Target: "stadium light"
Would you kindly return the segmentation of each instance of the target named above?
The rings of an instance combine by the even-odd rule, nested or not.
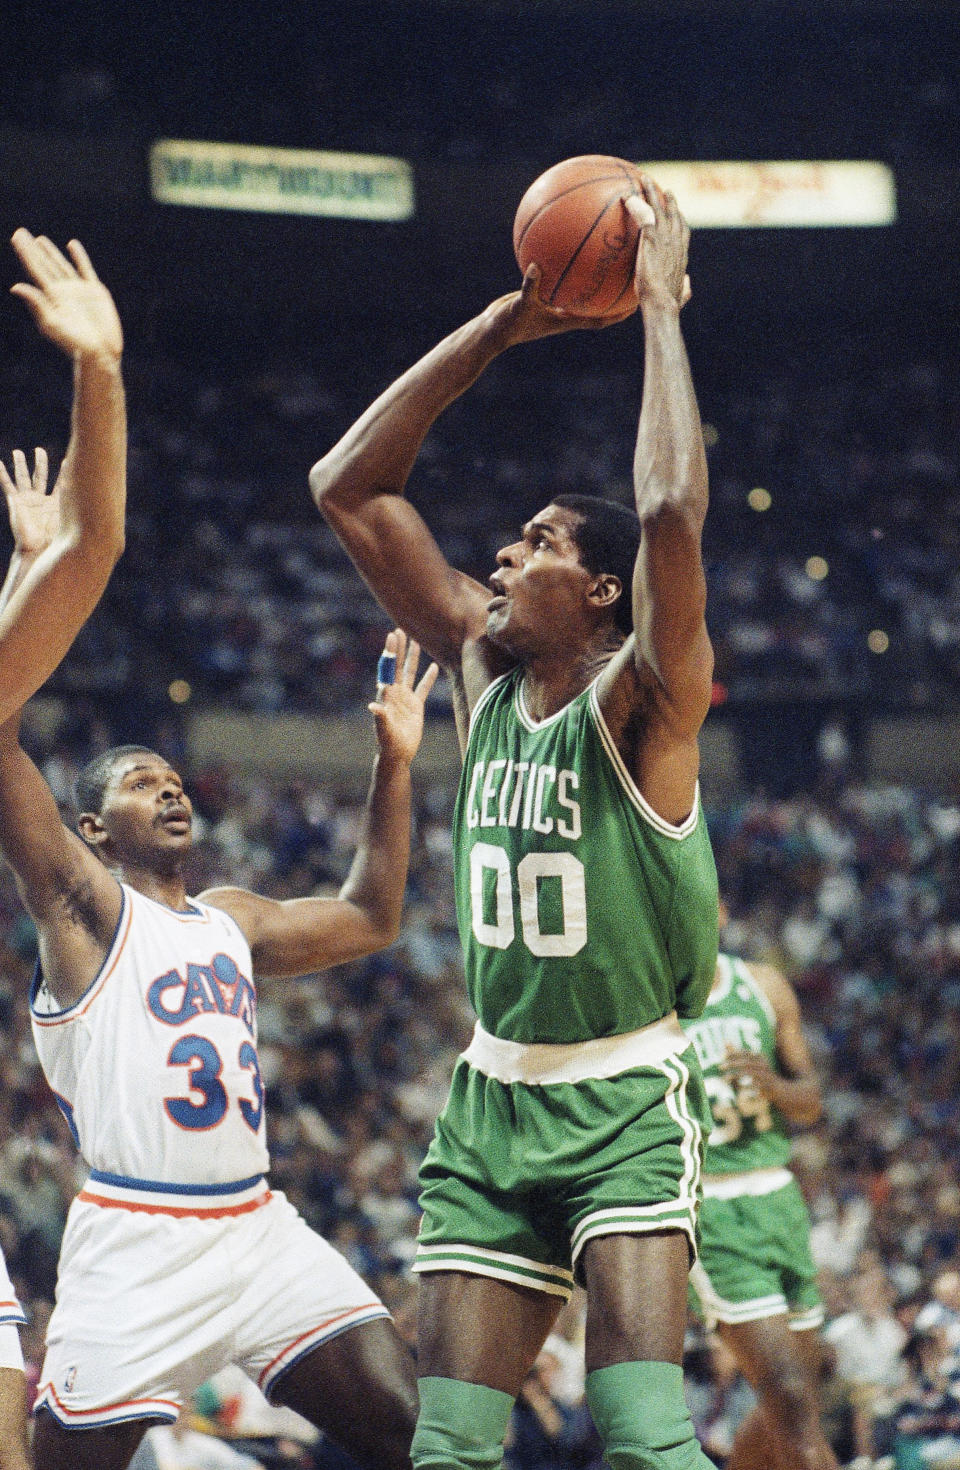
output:
[[[897,217],[895,182],[891,170],[882,163],[866,161],[674,162],[645,162],[641,165],[665,188],[674,193],[687,222],[694,228],[825,227],[869,227],[893,224]]]

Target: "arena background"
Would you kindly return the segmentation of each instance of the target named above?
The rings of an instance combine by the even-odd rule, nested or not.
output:
[[[703,230],[694,236],[685,330],[708,436],[713,498],[707,541],[717,700],[704,735],[704,792],[741,947],[777,959],[799,987],[829,1095],[827,1122],[800,1149],[810,1201],[838,1234],[852,1211],[896,1298],[928,1298],[960,1246],[955,1039],[960,970],[956,781],[960,765],[960,543],[957,235],[960,222],[960,28],[955,5],[929,0],[766,3],[518,0],[133,6],[110,0],[94,7],[17,5],[4,19],[0,98],[0,222],[86,243],[125,320],[131,443],[129,548],[98,613],[29,713],[28,735],[63,801],[78,760],[113,738],[153,739],[195,781],[201,824],[197,881],[228,873],[284,894],[335,883],[345,870],[371,739],[363,712],[385,623],[321,524],[307,493],[307,469],[380,388],[444,333],[518,282],[509,233],[519,195],[546,165],[595,150],[640,159],[874,159],[893,169],[899,219],[881,229]],[[284,1185],[400,1304],[415,1214],[413,1176],[450,1058],[465,1033],[445,838],[457,762],[447,701],[441,689],[422,757],[408,936],[388,958],[323,978],[265,1006],[264,1043],[273,1065],[274,1152]],[[411,486],[456,562],[486,577],[497,545],[558,486],[627,496],[641,382],[642,334],[633,323],[511,352],[436,427]],[[413,166],[415,217],[392,224],[182,208],[151,200],[147,154],[159,137],[388,154]],[[42,1308],[75,1165],[31,1057],[23,1001],[33,941],[4,880],[1,1219],[25,1296]],[[65,444],[69,384],[62,364],[13,300],[0,309],[0,449]],[[857,1289],[857,1253],[835,1281],[837,1316]],[[0,280],[17,278],[9,251]]]

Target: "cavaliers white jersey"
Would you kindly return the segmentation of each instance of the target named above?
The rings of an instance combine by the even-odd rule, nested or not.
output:
[[[38,975],[31,1001],[34,1036],[42,1064],[91,1173],[70,1207],[59,1260],[56,1305],[47,1330],[47,1349],[35,1401],[71,1430],[143,1420],[173,1422],[201,1382],[225,1363],[237,1362],[270,1397],[286,1372],[318,1346],[349,1328],[390,1315],[385,1306],[335,1249],[309,1229],[283,1194],[271,1191],[262,1175],[267,1163],[262,1084],[257,1063],[255,996],[249,945],[227,913],[192,900],[186,912],[172,911],[124,885],[118,930],[97,978],[78,1002],[61,1011]]]
[[[223,911],[191,899],[185,912],[174,911],[122,884],[122,908],[115,937],[97,977],[79,1001],[59,1010],[38,971],[31,998],[33,1033],[41,1064],[94,1179],[108,1190],[156,1186],[160,1197],[183,1188],[213,1195],[256,1186],[268,1165],[262,1085],[256,1049],[256,1001],[249,945],[236,923]]]
[[[0,1326],[10,1323],[14,1323],[18,1325],[26,1325],[27,1319],[18,1300],[8,1273],[5,1261],[2,1252],[0,1252]],[[1,1360],[0,1366],[5,1366]]]

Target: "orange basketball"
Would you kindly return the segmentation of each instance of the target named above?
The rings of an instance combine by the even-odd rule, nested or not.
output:
[[[627,161],[606,155],[584,155],[562,161],[541,174],[524,194],[516,213],[512,235],[515,254],[522,272],[534,261],[542,271],[539,294],[545,303],[579,315],[600,317],[618,314],[637,304],[633,281],[639,227],[622,203],[629,196],[642,196],[639,167]]]

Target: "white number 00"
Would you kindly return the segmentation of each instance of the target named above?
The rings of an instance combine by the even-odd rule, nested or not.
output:
[[[584,866],[573,854],[565,852],[530,852],[519,862],[516,872],[522,938],[531,953],[539,957],[567,957],[577,954],[587,942],[587,926]],[[498,949],[506,949],[513,941],[516,932],[511,869],[508,854],[498,845],[479,842],[472,847],[470,861],[472,930],[479,943]],[[548,877],[560,878],[563,919],[563,931],[555,934],[542,934],[539,921],[538,880]],[[484,918],[484,871],[495,873],[495,920],[491,923]]]

